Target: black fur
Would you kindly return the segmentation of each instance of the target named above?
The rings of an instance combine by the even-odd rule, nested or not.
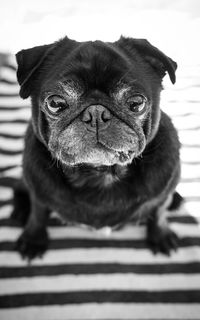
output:
[[[179,142],[176,131],[170,119],[159,107],[160,92],[162,88],[162,79],[167,71],[172,82],[175,83],[175,71],[177,67],[175,62],[145,40],[121,37],[116,43],[105,43],[100,41],[80,43],[66,38],[53,44],[20,51],[17,55],[18,69],[17,76],[21,87],[20,94],[22,98],[32,97],[32,117],[26,134],[23,167],[24,171],[24,180],[30,194],[31,204],[31,212],[24,231],[17,244],[18,249],[22,255],[31,259],[43,253],[47,247],[46,223],[50,212],[55,209],[64,220],[74,223],[83,223],[98,228],[109,226],[116,228],[131,220],[138,222],[146,220],[148,224],[148,241],[154,252],[159,250],[168,254],[177,244],[177,239],[167,226],[159,224],[160,216],[169,204],[167,199],[174,194],[179,178],[180,167],[179,154]],[[52,115],[47,108],[47,98],[52,95],[60,95],[67,101],[65,109],[58,115]],[[132,112],[127,100],[136,94],[146,97],[146,109],[140,116]]]

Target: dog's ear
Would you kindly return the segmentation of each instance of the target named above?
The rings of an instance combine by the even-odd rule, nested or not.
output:
[[[177,68],[177,63],[167,56],[162,52],[145,39],[140,39],[126,38],[122,36],[118,42],[118,43],[122,49],[123,48],[126,50],[131,50],[135,49],[155,70],[159,75],[162,79],[165,75],[167,71],[168,72],[170,79],[173,84],[176,82],[176,77],[175,72]]]
[[[18,66],[17,73],[17,78],[21,88],[20,89],[20,96],[24,99],[28,98],[30,96],[31,92],[31,80],[32,80],[34,76],[36,71],[42,63],[52,49],[53,48],[53,44],[48,44],[50,45],[37,46],[29,49],[23,50],[22,50],[16,54],[16,58]]]

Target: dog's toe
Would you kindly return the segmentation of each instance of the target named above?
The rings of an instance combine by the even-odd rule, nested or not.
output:
[[[26,260],[30,261],[36,257],[41,257],[47,249],[48,245],[48,237],[47,233],[45,229],[41,230],[34,235],[30,235],[28,232],[24,231],[17,241],[15,248],[20,254],[21,255],[23,259],[28,259]]]
[[[167,228],[162,228],[158,227],[153,231],[155,232],[148,232],[147,235],[147,241],[150,248],[154,254],[160,252],[169,256],[171,251],[173,250],[176,251],[178,247],[178,236],[170,229],[166,227]]]

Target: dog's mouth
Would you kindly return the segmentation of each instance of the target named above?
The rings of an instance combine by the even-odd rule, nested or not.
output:
[[[135,153],[133,150],[117,150],[101,142],[98,142],[97,145],[98,148],[106,150],[106,151],[114,154],[118,157],[120,162],[123,163],[128,161],[134,157]]]
[[[125,150],[117,150],[111,147],[104,144],[98,142],[93,148],[88,148],[84,153],[83,150],[80,152],[75,152],[73,153],[66,150],[62,149],[57,157],[63,164],[71,166],[75,166],[83,164],[85,165],[89,165],[95,168],[99,168],[101,170],[105,171],[106,167],[109,167],[117,164],[122,166],[126,166],[126,165],[131,163],[136,154],[134,150],[123,149]]]

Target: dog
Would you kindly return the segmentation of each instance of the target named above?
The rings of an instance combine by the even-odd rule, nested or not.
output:
[[[147,243],[154,253],[159,252],[167,254],[178,247],[178,236],[167,226],[166,209],[180,202],[181,196],[175,191],[180,177],[180,161],[179,157],[180,145],[177,133],[168,115],[161,111],[159,104],[163,78],[167,72],[172,83],[176,81],[175,72],[178,64],[144,39],[122,37],[114,43],[98,41],[77,42],[66,37],[54,43],[20,51],[16,55],[18,65],[17,76],[20,87],[20,96],[24,99],[31,97],[32,105],[32,114],[25,137],[25,145],[23,157],[23,178],[26,188],[15,192],[15,216],[26,222],[24,230],[17,242],[17,249],[23,258],[32,259],[43,254],[48,246],[47,222],[51,212],[56,211],[67,224],[86,225],[98,230],[118,229],[130,222],[145,222],[147,226]]]

